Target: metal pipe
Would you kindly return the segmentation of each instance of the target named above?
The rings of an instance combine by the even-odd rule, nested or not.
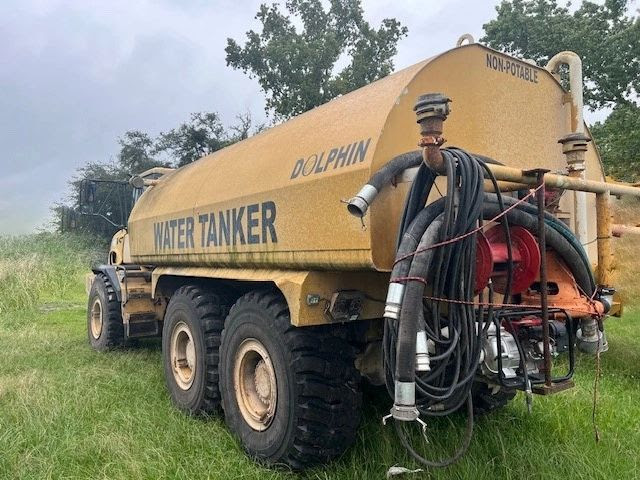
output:
[[[552,387],[551,370],[550,333],[549,328],[548,295],[546,249],[545,201],[545,176],[546,170],[538,169],[532,172],[536,174],[538,191],[537,192],[538,222],[537,231],[537,238],[539,246],[541,262],[540,263],[540,289],[541,311],[543,334],[543,351],[545,370],[544,374],[545,378],[545,386]]]
[[[394,177],[393,184],[408,183],[413,181],[417,174],[419,167],[413,167],[405,170],[400,174]],[[498,186],[501,192],[510,192],[514,191],[525,190],[529,188],[529,185],[523,183],[519,183],[498,181]],[[484,190],[488,192],[495,193],[495,189],[493,183],[489,180],[484,180]]]
[[[571,112],[571,134],[560,140],[563,145],[563,152],[566,156],[569,175],[581,179],[585,179],[585,162],[586,142],[589,138],[585,136],[583,114],[583,84],[582,63],[581,59],[575,52],[563,51],[551,58],[545,68],[554,75],[562,64],[567,64],[569,68],[569,80],[572,105]],[[574,195],[574,209],[575,233],[579,241],[584,244],[588,241],[586,195],[577,191]]]
[[[569,176],[547,173],[545,176],[545,183],[548,188],[555,188],[592,193],[609,193],[616,196],[623,196],[627,195],[631,196],[640,197],[640,187],[617,183],[612,183],[590,180],[586,180]],[[536,178],[526,174],[523,170],[502,165],[492,164],[486,164],[499,182],[507,182],[505,186],[512,189],[520,190],[529,186],[535,186],[537,182]],[[408,182],[412,181],[415,176],[416,169],[409,169],[398,177],[398,183]],[[444,173],[434,168],[440,174]],[[434,167],[427,162],[432,169]]]
[[[547,188],[558,188],[562,189],[594,193],[607,193],[618,196],[628,195],[638,197],[640,197],[640,188],[620,184],[581,179],[558,174],[546,173],[544,177],[545,183]],[[498,180],[510,182],[521,183],[529,185],[536,185],[537,181],[536,177],[527,174],[522,170],[516,168],[499,165],[488,164],[488,167]]]
[[[563,153],[566,157],[568,176],[570,177],[584,180],[586,166],[585,157],[588,147],[589,137],[583,133],[572,133],[558,140],[562,145]],[[589,241],[588,236],[588,221],[586,205],[586,194],[583,192],[574,192],[574,229],[577,239],[583,244]]]
[[[581,59],[576,53],[569,51],[562,51],[551,58],[545,67],[546,70],[553,74],[556,73],[561,64],[567,64],[569,67],[569,76],[570,90],[572,101],[572,131],[575,133],[584,133],[583,106],[583,86],[582,63]]]
[[[626,234],[636,235],[640,235],[640,226],[632,226],[620,224],[613,224],[611,228],[611,232],[614,237],[620,237]]]
[[[607,193],[601,193],[596,195],[596,210],[597,232],[598,278],[598,284],[607,286],[611,285],[611,273],[612,253],[611,238],[612,234],[610,204],[610,195]]]

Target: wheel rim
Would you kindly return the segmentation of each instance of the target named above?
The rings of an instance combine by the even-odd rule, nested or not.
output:
[[[185,322],[180,321],[174,326],[171,337],[171,343],[170,356],[173,374],[176,382],[179,387],[184,390],[188,390],[191,386],[195,377],[196,371],[196,360],[195,345],[191,331]]]
[[[243,418],[252,429],[262,431],[268,428],[274,418],[277,402],[277,388],[275,371],[269,355],[265,347],[258,340],[251,338],[243,341],[239,348],[235,357],[234,368],[234,380],[236,400]]]
[[[103,311],[101,302],[99,297],[94,300],[91,309],[91,313],[90,328],[91,334],[94,339],[98,339],[102,333],[103,323]]]

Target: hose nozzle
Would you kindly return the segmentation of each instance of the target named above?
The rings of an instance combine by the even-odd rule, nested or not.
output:
[[[362,188],[355,196],[348,200],[347,204],[347,208],[350,213],[355,216],[361,218],[365,216],[369,207],[379,192],[374,186],[367,184],[362,187]]]

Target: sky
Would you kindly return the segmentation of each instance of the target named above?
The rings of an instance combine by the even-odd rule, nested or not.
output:
[[[256,80],[226,66],[224,49],[229,36],[244,44],[244,31],[260,26],[254,18],[261,0],[3,0],[0,6],[0,234],[17,234],[31,232],[45,225],[50,217],[49,207],[66,195],[68,182],[77,168],[88,162],[108,161],[118,152],[117,139],[128,130],[137,129],[155,135],[187,121],[191,112],[218,111],[226,125],[233,124],[236,115],[249,111],[257,121],[264,119],[264,98]],[[482,36],[482,25],[494,17],[496,0],[362,0],[366,18],[375,26],[385,17],[395,17],[410,30],[408,36],[399,42],[395,66],[400,69],[452,47],[461,34],[470,33],[477,39]]]

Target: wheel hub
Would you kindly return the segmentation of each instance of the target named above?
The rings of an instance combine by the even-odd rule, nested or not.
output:
[[[100,298],[96,298],[93,303],[91,309],[91,313],[90,330],[93,338],[97,340],[100,336],[102,332],[103,324],[103,311],[101,302]]]
[[[173,374],[176,382],[179,387],[184,390],[188,390],[193,383],[196,371],[196,359],[195,346],[192,334],[190,329],[186,323],[181,321],[174,326],[171,337],[170,350],[170,356]]]
[[[277,402],[277,388],[275,372],[270,356],[262,343],[255,339],[251,338],[243,341],[239,348],[235,357],[234,368],[234,379],[237,404],[244,419],[251,428],[258,431],[266,430],[270,425],[275,414]]]
[[[260,360],[256,366],[254,376],[255,388],[258,395],[261,401],[265,403],[269,402],[271,394],[271,388],[268,369],[264,360]]]

